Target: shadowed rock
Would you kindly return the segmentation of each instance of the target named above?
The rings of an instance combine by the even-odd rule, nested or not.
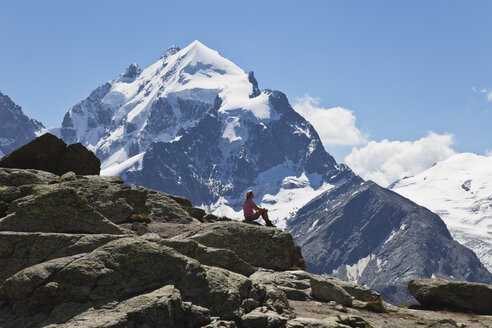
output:
[[[61,154],[59,162],[58,170],[58,174],[62,174],[66,172],[72,171],[79,175],[99,175],[100,171],[100,160],[96,157],[94,153],[90,151],[86,148],[80,143],[76,143],[68,146],[65,151]]]
[[[477,283],[473,283],[458,281],[449,281],[441,279],[420,279],[409,281],[408,288],[410,292],[419,302],[424,308],[435,309],[442,309],[458,311],[470,311],[483,314],[492,314],[492,285]]]
[[[90,151],[80,144],[69,145],[68,148],[64,141],[51,134],[46,133],[12,152],[0,160],[0,167],[10,168],[31,169],[35,169],[50,172],[59,175],[72,171],[80,175],[99,175],[100,171],[100,160]]]

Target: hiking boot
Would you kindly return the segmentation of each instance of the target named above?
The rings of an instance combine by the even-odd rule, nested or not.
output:
[[[271,227],[277,227],[271,223],[273,222],[268,222],[267,221],[266,226]]]

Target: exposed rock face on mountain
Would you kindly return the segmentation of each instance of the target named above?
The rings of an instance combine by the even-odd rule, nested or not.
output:
[[[268,181],[272,189],[258,190],[259,199],[267,193],[277,194],[282,185],[288,189],[284,176],[276,182],[262,176],[271,170],[273,175],[283,171],[293,170],[293,176],[310,175],[319,187],[322,182],[332,182],[353,176],[350,170],[342,166],[338,166],[331,156],[325,152],[320,141],[311,125],[291,108],[285,96],[281,92],[265,91],[264,95],[268,96],[272,116],[280,117],[276,120],[262,121],[246,114],[239,119],[236,130],[241,131],[245,140],[238,140],[233,143],[223,138],[229,113],[220,113],[221,103],[219,98],[210,112],[194,127],[186,131],[179,140],[171,143],[155,143],[147,151],[143,159],[143,171],[127,174],[128,181],[168,192],[185,195],[196,203],[210,204],[222,197],[236,200],[235,208],[242,205],[243,195],[253,185]],[[299,133],[299,129],[305,129],[306,134]],[[293,188],[300,187],[292,180]],[[315,136],[314,141],[306,135]],[[304,183],[310,184],[308,177]],[[155,179],[156,175],[163,178]]]
[[[124,184],[120,178],[95,176],[66,175],[65,178],[43,171],[15,169],[0,169],[0,201],[3,209],[1,223],[7,218],[12,225],[4,226],[0,234],[0,327],[7,327],[222,327],[301,327],[374,327],[389,323],[404,327],[413,327],[418,322],[431,325],[450,316],[437,312],[432,314],[416,310],[398,309],[384,302],[379,294],[366,287],[334,278],[307,273],[301,270],[304,260],[289,234],[272,228],[231,221],[216,223],[202,223],[189,215],[191,203],[184,198]],[[474,316],[470,327],[492,323],[492,318]],[[72,196],[49,202],[54,194],[67,192]],[[147,227],[148,231],[140,236],[134,231],[135,225]],[[43,232],[22,228],[30,225],[39,227]],[[101,233],[101,227],[116,227],[108,233]],[[170,234],[173,238],[162,238],[158,234]],[[26,223],[18,223],[23,216]],[[49,225],[48,215],[54,223]],[[461,319],[457,313],[453,318]],[[43,197],[45,201],[35,202]]]
[[[118,175],[135,184],[187,197],[195,204],[208,206],[215,214],[239,217],[244,193],[249,189],[255,189],[257,203],[268,203],[271,218],[278,219],[281,227],[294,210],[334,183],[355,175],[346,166],[340,165],[325,151],[318,135],[311,125],[292,109],[285,95],[278,91],[260,90],[253,73],[247,73],[215,51],[196,41],[183,49],[172,47],[154,64],[143,70],[134,64],[118,77],[95,90],[90,96],[70,109],[63,120],[61,136],[67,143],[79,142],[96,153],[102,162],[102,175]]]
[[[330,274],[343,279],[367,285],[380,291],[387,300],[398,304],[402,304],[411,300],[405,287],[409,280],[420,278],[440,277],[447,279],[491,283],[492,276],[478,259],[474,253],[452,239],[444,223],[437,215],[405,198],[370,181],[364,183],[359,179],[354,179],[324,193],[299,210],[295,218],[290,221],[288,230],[292,233],[296,242],[300,245],[306,260],[308,272]]]
[[[100,172],[100,161],[94,154],[79,143],[67,146],[64,141],[49,133],[47,133],[15,150],[11,153],[0,160],[0,167],[30,169],[37,169],[61,175],[71,171],[80,175],[98,175]]]
[[[492,286],[484,284],[458,281],[449,281],[441,279],[420,279],[409,281],[408,288],[411,293],[419,302],[425,308],[450,310],[459,311],[469,311],[492,315]]]
[[[492,272],[492,209],[490,205],[492,192],[492,157],[481,156],[469,153],[462,153],[451,157],[439,163],[415,176],[402,179],[394,183],[390,188],[394,191],[431,210],[439,215],[446,224],[454,239],[474,251],[488,269]]]
[[[10,153],[14,150],[35,138],[45,130],[44,126],[39,122],[33,119],[29,119],[23,112],[20,106],[16,105],[8,96],[0,92],[0,158]]]

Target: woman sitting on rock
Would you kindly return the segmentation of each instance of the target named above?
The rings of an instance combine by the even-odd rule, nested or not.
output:
[[[254,194],[252,190],[249,190],[246,194],[246,199],[243,206],[244,217],[246,222],[251,222],[258,219],[261,215],[267,226],[271,227],[275,227],[269,219],[268,214],[268,210],[264,208],[259,208],[253,200]]]

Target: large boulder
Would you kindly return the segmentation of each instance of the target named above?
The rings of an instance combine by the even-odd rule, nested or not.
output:
[[[294,243],[291,235],[282,231],[272,228],[232,221],[230,222],[222,222],[203,225],[198,231],[183,234],[174,238],[181,239],[187,238],[195,240],[204,245],[212,247],[228,249],[237,254],[240,258],[254,266],[259,267],[276,270],[305,269],[305,263],[299,247]]]
[[[65,150],[61,155],[59,160],[58,169],[58,174],[62,175],[67,172],[73,172],[79,175],[99,175],[100,171],[100,161],[95,155],[92,151],[90,151],[80,143],[76,143],[68,146]]]
[[[483,284],[458,281],[450,281],[442,279],[418,279],[409,282],[408,287],[410,292],[419,302],[424,308],[435,309],[442,309],[458,311],[469,311],[484,314],[492,314],[492,285]]]
[[[380,294],[371,289],[366,286],[362,286],[355,283],[339,279],[335,277],[328,276],[322,275],[317,275],[311,274],[311,280],[323,280],[328,281],[342,288],[356,300],[367,302],[379,302],[383,300]]]
[[[312,293],[313,297],[319,300],[327,302],[333,301],[344,306],[352,306],[353,297],[348,293],[341,287],[328,280],[322,279],[318,279],[314,277],[311,280],[311,285]]]
[[[288,320],[289,319],[280,315],[273,311],[264,310],[260,308],[256,310],[242,316],[240,323],[240,327],[245,328],[260,328],[258,327],[267,328],[283,328]]]
[[[64,141],[51,134],[46,133],[12,152],[12,153],[4,157],[0,161],[0,167],[10,168],[31,169],[43,170],[49,172],[59,175],[71,171],[81,175],[99,175],[100,171],[100,160],[90,151],[80,144],[69,145],[68,148]]]
[[[250,277],[253,281],[262,284],[275,286],[286,294],[287,298],[293,300],[306,301],[311,299],[311,293],[310,274],[303,271],[277,271],[262,269],[260,269],[252,275]]]
[[[182,204],[184,201],[178,197],[174,197],[165,193],[131,185],[125,184],[121,178],[113,177],[91,176],[84,176],[75,180],[64,182],[63,186],[75,189],[80,196],[86,199],[93,208],[111,221],[117,224],[128,222],[133,215],[142,217],[152,221],[164,222],[187,223],[198,223],[198,221],[189,215]]]

